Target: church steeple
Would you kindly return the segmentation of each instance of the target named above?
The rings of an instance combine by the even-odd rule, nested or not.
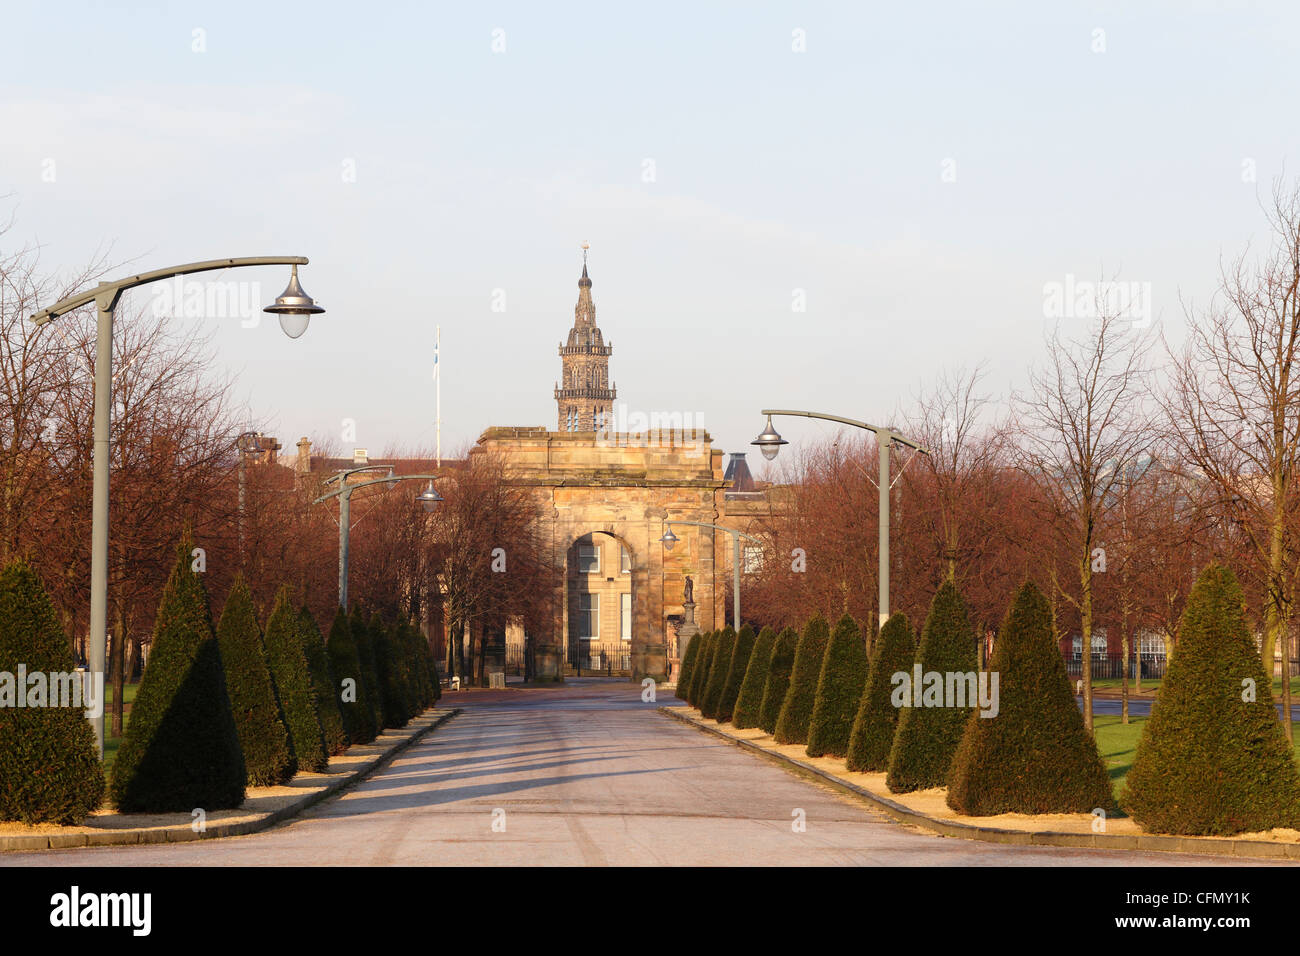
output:
[[[583,242],[583,270],[578,282],[579,294],[574,313],[574,322],[566,343],[560,344],[559,353],[562,359],[562,379],[555,389],[558,412],[558,430],[571,432],[600,430],[606,423],[617,391],[609,385],[608,366],[612,345],[606,345],[596,321],[596,312],[591,293],[592,282],[587,271],[587,244]]]

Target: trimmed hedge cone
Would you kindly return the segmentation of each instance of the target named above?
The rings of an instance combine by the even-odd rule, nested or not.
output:
[[[1245,619],[1242,592],[1231,570],[1214,564],[1202,572],[1189,597],[1180,625],[1178,644],[1143,732],[1126,783],[1124,807],[1144,829],[1187,835],[1228,835],[1281,827],[1300,828],[1300,784],[1295,763],[1272,697],[1271,684]]]
[[[0,670],[12,676],[7,687],[0,682],[0,799],[0,820],[75,825],[100,806],[107,788],[103,768],[98,760],[95,736],[85,716],[85,701],[70,701],[84,706],[57,706],[53,695],[39,708],[16,708],[16,694],[26,694],[29,689],[16,683],[19,666],[23,664],[29,674],[72,673],[75,667],[70,645],[40,579],[24,560],[15,560],[0,573]]]
[[[760,631],[755,641],[732,716],[733,726],[739,730],[758,726],[760,709],[771,662],[772,650],[777,634],[770,626],[765,626]]]
[[[789,685],[789,681],[799,638],[798,632],[792,627],[785,627],[774,639],[765,685],[763,689],[758,727],[768,734],[774,733]]]
[[[339,702],[345,730],[352,744],[369,744],[377,735],[373,710],[369,701],[350,622],[346,613],[340,608],[337,612],[327,639],[327,649],[336,698]]]
[[[702,715],[707,718],[714,718],[718,715],[735,645],[736,635],[730,625],[720,631],[716,641],[712,664],[700,707]]]
[[[684,654],[678,675],[676,696],[680,699],[689,703],[688,695],[691,682],[694,672],[695,663],[698,658],[700,647],[703,642],[703,634],[698,633],[691,636]]]
[[[302,642],[307,657],[309,678],[316,705],[317,718],[321,726],[326,752],[330,756],[342,753],[350,743],[343,722],[336,685],[331,673],[328,654],[324,640],[314,618],[304,604],[299,610],[299,623]]]
[[[946,803],[959,813],[978,817],[1010,812],[1031,814],[1087,812],[1114,808],[1110,778],[1076,703],[1062,656],[1053,638],[1053,621],[1049,601],[1031,581],[1021,587],[1004,621],[989,668],[989,698],[993,698],[991,676],[998,675],[997,716],[983,718],[978,711],[972,713],[953,762]]]
[[[719,722],[726,722],[731,720],[753,649],[755,640],[755,633],[750,625],[743,625],[737,634],[718,709],[717,718]]]
[[[880,772],[886,770],[901,711],[892,704],[893,676],[900,672],[911,674],[916,652],[915,639],[906,615],[896,611],[887,621],[877,637],[875,655],[871,658],[867,685],[862,694],[851,732],[846,760],[847,770],[855,772]]]
[[[279,785],[291,779],[297,767],[266,658],[252,598],[242,575],[237,573],[230,592],[227,597],[216,632],[230,704],[246,766],[247,784],[254,787]]]
[[[368,632],[374,656],[377,680],[382,693],[383,707],[383,726],[389,728],[401,728],[407,723],[407,707],[400,663],[389,640],[389,633],[377,611],[371,615],[368,626]]]
[[[193,544],[187,537],[180,545],[157,612],[148,662],[132,706],[131,718],[113,768],[111,794],[120,812],[189,812],[196,807],[208,810],[236,808],[245,798],[246,768],[228,698],[220,651],[213,631],[206,592],[200,575],[191,570]]]
[[[825,620],[818,615],[808,622],[796,649],[788,688],[775,729],[774,738],[779,744],[806,744],[825,650],[829,642],[829,629]]]
[[[686,699],[693,708],[699,710],[699,701],[708,678],[708,668],[711,664],[714,657],[714,632],[708,631],[698,636],[699,646],[699,652],[695,658],[695,664],[690,675],[690,687],[686,688]]]
[[[265,630],[264,640],[268,661],[299,771],[322,772],[327,768],[328,760],[323,732],[316,711],[315,695],[312,690],[306,653],[302,640],[299,617],[290,599],[288,587],[281,586]]]
[[[713,655],[716,648],[716,631],[700,635],[701,646],[689,689],[689,701],[694,708],[699,709],[711,667]]]
[[[902,708],[888,766],[886,785],[893,793],[908,792],[943,786],[947,781],[954,753],[961,741],[972,706],[946,706],[951,702],[939,701],[938,705],[906,706]],[[978,668],[974,638],[965,603],[952,581],[945,581],[935,594],[924,626],[917,658],[922,674],[938,673],[944,681],[949,673],[976,673]]]
[[[379,683],[375,663],[374,649],[370,631],[359,606],[354,607],[350,615],[350,625],[361,668],[361,676],[365,683],[367,700],[371,709],[376,736],[382,731],[384,724],[384,706],[382,689]]]
[[[853,723],[867,680],[868,664],[864,640],[855,619],[846,612],[838,622],[825,652],[809,727],[807,754],[812,757],[828,755],[841,758],[846,755]]]

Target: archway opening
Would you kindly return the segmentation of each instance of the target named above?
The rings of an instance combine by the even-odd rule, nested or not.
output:
[[[634,558],[625,540],[609,532],[594,531],[580,536],[573,541],[567,551],[565,584],[567,629],[565,654],[566,674],[574,676],[592,676],[629,677],[633,671],[632,649],[635,633]]]

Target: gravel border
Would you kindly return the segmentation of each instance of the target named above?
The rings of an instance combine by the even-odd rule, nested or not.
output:
[[[216,823],[206,826],[203,832],[197,832],[188,824],[159,827],[124,829],[107,829],[91,832],[61,833],[56,832],[0,836],[0,851],[24,851],[118,845],[134,845],[197,841],[252,834],[269,828],[299,814],[309,807],[359,782],[386,764],[399,753],[463,711],[458,707],[435,713],[426,726],[412,728],[408,734],[349,773],[301,796],[291,803],[254,819],[233,823]],[[388,733],[403,733],[409,726]]]
[[[1153,851],[1260,859],[1300,860],[1300,844],[1282,843],[1253,840],[1149,834],[1072,833],[1056,831],[1012,830],[967,824],[935,818],[911,809],[803,761],[765,749],[750,741],[731,735],[721,728],[710,726],[686,713],[679,707],[663,706],[659,711],[684,723],[774,761],[797,768],[800,772],[812,775],[837,788],[861,798],[899,822],[910,824],[945,836],[1003,844]]]

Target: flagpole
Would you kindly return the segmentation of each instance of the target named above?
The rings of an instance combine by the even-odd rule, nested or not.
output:
[[[441,468],[441,386],[440,363],[440,325],[435,328],[435,369],[434,373],[436,386],[436,448],[437,468]]]

